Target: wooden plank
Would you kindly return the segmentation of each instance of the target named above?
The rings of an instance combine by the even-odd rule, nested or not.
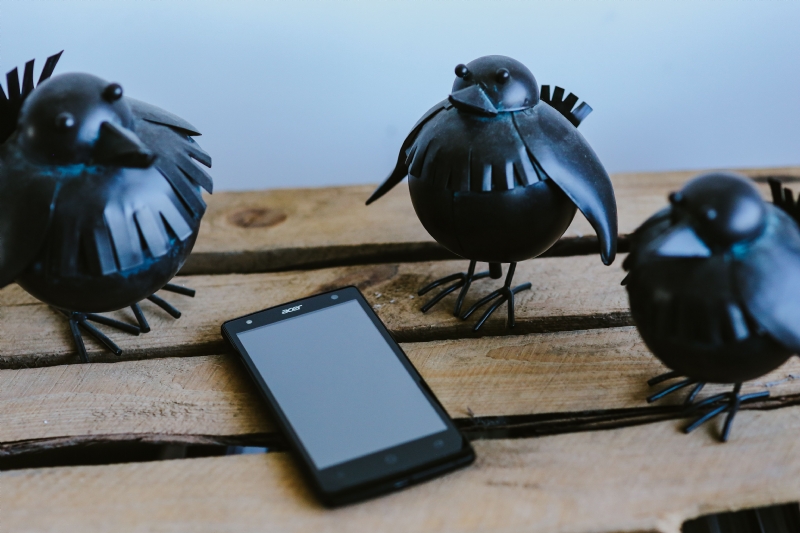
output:
[[[175,280],[198,290],[195,299],[169,293],[164,297],[176,304],[185,314],[176,321],[147,301],[142,304],[154,331],[137,337],[99,325],[124,350],[123,358],[155,357],[222,353],[226,348],[220,334],[220,325],[228,319],[334,288],[350,285],[357,285],[373,304],[381,318],[400,341],[419,341],[473,336],[472,328],[479,315],[465,322],[451,315],[456,295],[452,294],[427,314],[418,311],[425,299],[414,296],[419,288],[432,280],[466,268],[465,261],[447,262],[390,264],[262,274],[197,276]],[[597,255],[571,258],[548,258],[520,263],[515,278],[516,282],[531,281],[534,289],[517,294],[517,325],[512,331],[506,328],[503,307],[481,329],[482,336],[621,326],[630,324],[626,292],[619,284],[624,274],[618,265],[604,267]],[[0,322],[4,330],[0,347],[0,368],[55,365],[78,361],[64,318],[26,294],[16,285],[0,290]],[[500,286],[502,280],[482,280],[474,284],[467,299],[470,304]],[[119,361],[85,334],[90,357],[95,361]],[[132,311],[124,310],[108,315],[133,322]]]
[[[153,435],[230,435],[274,432],[271,421],[249,378],[232,356],[187,357],[123,362],[114,364],[102,363],[16,370],[0,370],[0,441],[7,442],[68,437],[84,437],[100,436],[100,440],[116,435],[148,434]]]
[[[28,452],[38,449],[123,438],[134,440],[142,437],[183,442],[198,436],[262,435],[275,430],[245,371],[231,355],[191,357],[0,371],[0,455]],[[474,416],[473,431],[489,417],[525,415],[529,431],[531,415],[561,413],[564,417],[550,416],[546,422],[560,432],[586,429],[580,413],[592,412],[589,422],[597,420],[599,410],[618,410],[603,414],[603,422],[613,424],[640,423],[665,414],[647,406],[644,399],[651,391],[645,381],[665,370],[646,348],[633,327],[609,329],[403,344],[404,349],[452,417],[460,418]],[[745,384],[746,392],[768,389],[776,399],[766,407],[774,408],[784,402],[797,402],[800,384],[800,360],[793,358],[781,368],[755,382]],[[683,394],[663,399],[658,405],[674,405],[682,401]],[[731,388],[709,385],[703,396],[712,395]],[[665,415],[679,417],[675,410]]]
[[[21,470],[0,473],[0,499],[3,503],[3,528],[10,531],[191,531],[196,532],[289,531],[516,532],[642,532],[679,533],[681,522],[701,514],[781,503],[800,499],[800,446],[796,437],[800,430],[800,406],[769,412],[743,412],[737,417],[735,439],[722,446],[702,432],[686,437],[674,421],[606,431],[570,434],[534,439],[476,441],[477,461],[472,467],[399,493],[342,509],[324,510],[314,501],[288,456],[280,453],[103,466]]]
[[[292,189],[217,193],[207,198],[209,207],[201,226],[200,235],[193,253],[182,270],[182,274],[201,274],[243,272],[258,272],[338,265],[447,259],[453,256],[433,241],[418,221],[410,201],[407,185],[401,184],[381,199],[380,203],[368,208],[363,204],[374,189],[373,185],[311,189]],[[649,216],[666,204],[666,195],[701,171],[619,174],[612,176],[618,202],[620,235],[627,235]],[[551,253],[569,255],[585,253],[598,247],[594,232],[579,212],[571,227]],[[742,170],[747,174],[763,181],[768,175],[797,180],[800,176],[800,167]],[[762,190],[768,197],[768,189],[762,182]]]

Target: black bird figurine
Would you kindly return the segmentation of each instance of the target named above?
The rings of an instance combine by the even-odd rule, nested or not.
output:
[[[152,105],[124,96],[122,87],[89,74],[71,73],[50,78],[61,53],[49,58],[34,90],[32,60],[26,64],[21,89],[16,68],[7,75],[7,94],[0,92],[0,288],[16,280],[27,292],[66,315],[81,359],[88,362],[80,327],[118,355],[122,350],[88,320],[136,334],[150,329],[138,303],[146,298],[177,319],[181,312],[153,293],[162,289],[193,297],[194,290],[169,284],[193,247],[205,207],[200,188],[212,192],[212,178],[190,159],[211,167],[211,158],[191,139],[200,133],[187,122]],[[131,307],[137,326],[96,314]]]
[[[724,412],[728,412],[721,435],[721,441],[728,441],[733,420],[742,402],[768,397],[769,391],[740,394],[742,383],[771,372],[800,350],[800,228],[784,211],[762,199],[759,192],[749,179],[734,173],[717,172],[698,176],[669,197],[670,205],[647,220],[631,237],[630,253],[622,265],[628,272],[623,284],[627,287],[633,319],[646,345],[671,371],[649,381],[650,386],[675,378],[684,379],[647,398],[651,402],[691,385],[685,404],[691,412],[707,411],[684,429],[687,433]],[[693,403],[707,382],[733,384],[733,392],[715,395]]]
[[[371,204],[408,176],[412,202],[419,219],[431,236],[451,252],[470,261],[468,271],[440,279],[419,290],[420,296],[441,285],[452,283],[421,308],[425,312],[460,286],[454,312],[464,320],[484,304],[496,299],[473,328],[477,331],[498,307],[508,301],[508,327],[514,327],[514,294],[531,287],[530,282],[511,288],[517,262],[538,256],[550,248],[568,228],[578,207],[599,235],[601,259],[608,266],[616,254],[617,230],[616,204],[611,182],[599,159],[575,127],[593,110],[585,102],[575,108],[578,98],[556,86],[551,98],[549,86],[539,87],[532,73],[520,62],[505,56],[485,56],[455,68],[456,77],[450,96],[424,114],[403,143],[395,169],[366,202]],[[510,263],[504,285],[476,303],[461,315],[463,302],[472,282],[484,278],[499,279],[502,275],[501,263]],[[475,273],[476,262],[489,262],[489,271]]]

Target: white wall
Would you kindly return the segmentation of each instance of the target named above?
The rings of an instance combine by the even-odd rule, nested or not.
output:
[[[63,48],[65,52],[57,72],[87,71],[122,84],[127,93],[181,115],[206,133],[199,141],[214,157],[213,173],[218,189],[243,189],[379,182],[390,171],[405,134],[422,113],[449,93],[455,65],[485,54],[506,54],[525,62],[541,84],[558,84],[586,99],[596,110],[580,127],[610,172],[717,167],[800,165],[800,3],[784,1],[599,1],[523,2],[474,0],[310,2],[224,2],[217,0],[0,0],[0,73],[35,57],[40,68],[45,57]]]

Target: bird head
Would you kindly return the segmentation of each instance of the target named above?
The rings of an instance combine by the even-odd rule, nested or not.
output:
[[[460,63],[455,70],[456,77],[448,100],[460,110],[484,116],[494,116],[502,112],[520,111],[535,106],[539,100],[539,87],[532,73],[522,63],[505,56],[494,55],[479,58],[465,65]]]
[[[25,101],[21,111],[18,126],[20,144],[25,154],[44,163],[58,165],[81,164],[144,168],[151,166],[155,156],[132,131],[134,121],[130,107],[124,98],[122,88],[119,84],[107,82],[93,75],[78,73],[70,73],[51,78],[38,86]]]
[[[672,257],[707,257],[715,252],[728,250],[735,245],[749,242],[760,236],[767,226],[767,209],[760,193],[748,178],[730,172],[716,172],[700,176],[688,182],[680,191],[670,194],[672,224],[656,245],[657,255]]]

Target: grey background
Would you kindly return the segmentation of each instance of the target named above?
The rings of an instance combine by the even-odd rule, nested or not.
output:
[[[199,142],[215,157],[213,173],[218,190],[328,185],[379,182],[390,171],[405,134],[422,113],[449,93],[455,65],[485,54],[509,54],[528,65],[540,83],[559,84],[589,102],[596,110],[580,128],[610,172],[720,167],[800,165],[800,31],[800,2],[700,0],[514,1],[460,0],[254,2],[203,0],[0,0],[0,68],[3,73],[33,57],[41,61],[56,50],[67,49],[57,72],[86,71],[122,83],[127,93],[175,112],[206,132]]]
[[[238,334],[239,338],[318,468],[324,468],[445,430],[446,426],[356,301],[351,301]]]

